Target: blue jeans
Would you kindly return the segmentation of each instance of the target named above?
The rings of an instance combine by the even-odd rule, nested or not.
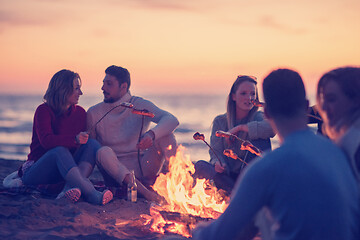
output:
[[[94,139],[89,139],[86,144],[80,146],[73,155],[71,153],[68,148],[60,146],[51,149],[47,152],[39,159],[28,169],[23,173],[22,180],[25,185],[55,184],[62,182],[70,169],[74,167],[78,166],[78,164],[84,161],[90,163],[93,168],[95,166],[97,150],[100,148],[100,144]]]

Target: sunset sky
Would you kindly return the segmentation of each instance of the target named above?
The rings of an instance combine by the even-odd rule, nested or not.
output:
[[[360,0],[303,0],[299,1],[277,0],[254,0],[248,1],[234,0],[0,0],[0,93],[44,93],[51,76],[59,70],[65,68],[78,72],[82,78],[84,93],[99,94],[106,67],[113,64],[125,67],[129,70],[132,78],[132,94],[159,93],[215,93],[226,94],[238,74],[245,74],[257,76],[260,82],[273,69],[279,67],[289,67],[300,72],[306,83],[307,91],[314,92],[319,77],[326,71],[339,66],[360,64]]]

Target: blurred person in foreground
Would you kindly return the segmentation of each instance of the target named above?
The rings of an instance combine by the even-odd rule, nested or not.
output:
[[[317,101],[320,108],[320,113],[324,121],[324,130],[327,135],[332,140],[345,151],[349,159],[359,184],[360,184],[360,67],[342,67],[340,68],[334,69],[324,74],[320,79],[318,83],[317,94]]]
[[[244,140],[247,140],[262,151],[271,150],[271,145],[270,138],[274,137],[274,132],[271,126],[264,116],[264,112],[260,111],[258,106],[254,106],[253,101],[259,101],[256,78],[252,76],[240,75],[233,84],[230,90],[227,100],[227,112],[216,117],[213,122],[210,146],[213,148],[209,150],[210,158],[210,162],[200,160],[195,165],[196,172],[194,177],[201,178],[212,179],[217,187],[224,190],[230,194],[239,175],[246,166],[249,163],[257,156],[246,150],[241,150],[241,142],[236,139],[230,138],[217,137],[215,132],[220,131],[228,132]],[[223,154],[226,149],[232,150],[242,161],[238,159],[234,159]]]
[[[81,195],[88,202],[93,204],[104,205],[114,198],[112,194],[108,189],[102,192],[97,191],[88,178],[92,172],[95,165],[97,151],[101,146],[96,140],[88,139],[88,133],[86,133],[86,112],[81,106],[77,105],[79,98],[82,94],[81,87],[81,80],[78,74],[69,70],[61,70],[52,77],[47,90],[44,96],[44,103],[38,106],[34,115],[32,140],[30,147],[30,152],[27,160],[19,170],[19,174],[22,178],[23,183],[28,186],[49,185],[65,182],[65,186],[63,190],[57,198],[65,197],[74,202],[78,201]]]
[[[308,104],[302,79],[297,72],[287,69],[273,70],[264,80],[263,87],[265,102],[265,114],[280,138],[281,146],[271,152],[265,153],[263,157],[254,160],[241,176],[234,189],[230,204],[226,210],[219,218],[208,225],[197,227],[193,234],[194,239],[238,239],[245,226],[255,218],[258,223],[266,220],[269,232],[265,232],[261,229],[263,239],[324,240],[322,239],[333,240],[343,239],[352,240],[359,239],[359,190],[349,164],[344,153],[329,140],[314,134],[307,126],[307,114]]]
[[[88,119],[88,128],[90,132],[90,137],[97,140],[103,145],[98,152],[97,160],[97,164],[104,177],[105,183],[108,187],[113,187],[118,189],[129,183],[133,179],[129,170],[134,170],[139,193],[149,200],[160,201],[159,196],[146,188],[155,182],[156,178],[168,161],[170,157],[176,155],[177,144],[173,132],[179,123],[176,117],[166,111],[159,108],[151,102],[140,97],[131,95],[129,90],[130,86],[130,75],[127,69],[117,66],[112,65],[106,69],[102,89],[104,96],[104,101],[89,108],[87,113]],[[154,113],[153,117],[145,115],[135,114],[141,112],[145,114]],[[154,123],[154,126],[150,129],[150,123]],[[141,110],[134,113],[134,109]]]

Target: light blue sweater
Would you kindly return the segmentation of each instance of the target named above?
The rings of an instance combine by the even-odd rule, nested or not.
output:
[[[302,240],[307,239],[322,240],[357,239],[360,224],[359,219],[360,214],[359,205],[359,190],[349,164],[343,152],[327,139],[315,135],[309,130],[294,132],[285,138],[283,145],[272,152],[267,153],[262,159],[255,160],[245,171],[233,192],[231,203],[222,215],[208,226],[197,228],[193,238],[206,240],[217,239],[235,239],[242,230],[255,216],[258,211],[264,206],[268,208],[273,218],[278,224],[278,229],[274,229],[274,239],[281,240]]]

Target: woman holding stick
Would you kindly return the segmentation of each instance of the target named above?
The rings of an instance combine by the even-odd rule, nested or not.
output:
[[[234,138],[223,138],[215,136],[217,131],[223,131],[235,135],[243,140],[247,140],[262,151],[271,149],[271,145],[270,138],[275,135],[269,123],[264,118],[264,114],[258,110],[258,106],[254,106],[253,102],[258,102],[257,82],[255,77],[250,76],[240,75],[233,84],[230,91],[227,102],[227,112],[216,117],[213,122],[210,145],[214,151],[209,151],[210,155],[210,163],[202,160],[198,161],[195,165],[195,177],[202,178],[213,179],[215,184],[219,188],[224,189],[227,193],[231,193],[237,178],[246,165],[256,156],[245,150],[241,150],[241,142]],[[242,161],[223,155],[225,149],[231,149]]]
[[[88,178],[92,172],[95,165],[96,154],[101,145],[96,140],[90,139],[86,130],[86,111],[77,104],[81,93],[81,80],[78,74],[69,70],[61,70],[52,77],[47,90],[44,96],[44,103],[38,106],[34,116],[32,140],[30,147],[30,153],[27,160],[19,170],[19,174],[22,178],[24,185],[30,186],[34,186],[54,184],[65,182],[65,186],[62,192],[58,196],[58,198],[65,197],[74,202],[78,201],[81,195],[88,202],[94,204],[103,205],[109,202],[113,196],[109,189],[102,192],[97,191]]]

